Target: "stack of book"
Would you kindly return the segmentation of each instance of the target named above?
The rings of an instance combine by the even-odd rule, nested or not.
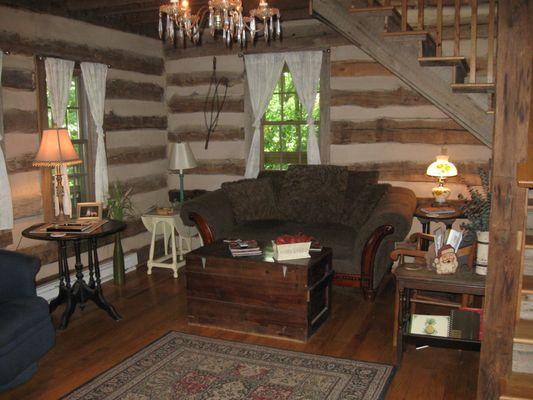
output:
[[[229,249],[233,257],[241,257],[258,256],[263,254],[261,249],[258,245],[257,241],[253,240],[246,241],[244,240],[229,241]]]

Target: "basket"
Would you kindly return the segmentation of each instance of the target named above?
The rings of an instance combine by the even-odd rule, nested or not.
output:
[[[272,241],[274,254],[273,258],[278,261],[306,258],[310,258],[309,252],[311,245],[312,241],[299,243],[283,244],[279,245]]]

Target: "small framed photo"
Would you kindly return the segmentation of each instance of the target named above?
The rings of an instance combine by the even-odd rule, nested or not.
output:
[[[77,212],[78,220],[102,220],[103,204],[100,202],[87,202],[85,203],[77,203]]]

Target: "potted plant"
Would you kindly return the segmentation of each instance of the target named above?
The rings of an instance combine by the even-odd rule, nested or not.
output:
[[[132,188],[126,189],[122,183],[118,182],[114,182],[111,186],[106,204],[107,210],[107,218],[122,221],[128,218],[133,218],[136,216],[134,206],[131,197]],[[121,242],[120,232],[115,235],[115,244],[113,256],[113,265],[114,283],[118,285],[123,285],[125,278],[125,269],[124,254]]]
[[[484,169],[479,169],[479,175],[481,179],[481,189],[468,185],[468,191],[470,195],[470,199],[461,207],[461,209],[469,222],[462,225],[463,228],[476,233],[477,237],[476,273],[482,275],[486,275],[488,262],[489,236],[489,228],[491,204],[491,194],[488,174]],[[465,200],[464,196],[460,195],[459,198]]]

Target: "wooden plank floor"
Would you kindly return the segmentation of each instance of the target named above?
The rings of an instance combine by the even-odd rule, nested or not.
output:
[[[147,277],[145,267],[127,275],[127,284],[122,288],[117,288],[110,281],[104,285],[104,292],[108,300],[115,305],[124,318],[121,322],[114,322],[102,311],[90,304],[83,311],[77,310],[66,330],[57,332],[57,345],[41,360],[39,370],[29,382],[9,392],[0,395],[0,399],[57,399],[128,357],[171,330],[236,341],[257,344],[298,351],[385,363],[393,363],[392,338],[393,302],[394,295],[392,283],[379,295],[375,303],[364,302],[359,293],[351,289],[335,287],[332,314],[329,320],[306,345],[298,343],[212,329],[188,326],[186,320],[186,303],[184,277],[174,280],[168,271],[154,269],[153,276]],[[390,400],[403,399],[462,400],[475,398],[479,354],[475,352],[435,348],[430,348],[417,351],[414,347],[408,346],[401,366],[395,376],[386,398]],[[56,325],[63,308],[59,308],[53,315]]]

